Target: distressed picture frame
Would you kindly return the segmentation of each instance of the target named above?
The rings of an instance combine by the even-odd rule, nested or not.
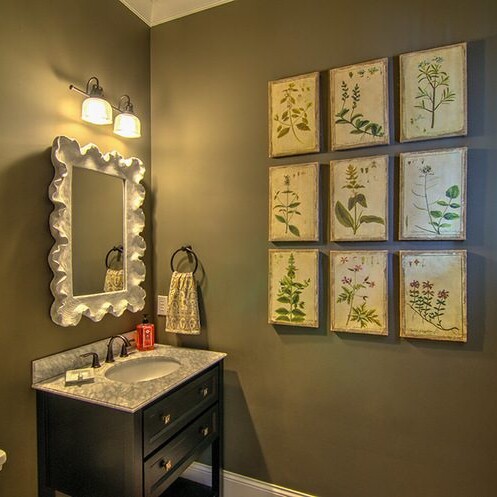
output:
[[[466,240],[467,156],[467,147],[456,148],[404,153],[400,154],[399,234],[400,240]]]
[[[465,250],[438,250],[436,251],[403,251],[399,252],[400,260],[400,336],[404,338],[411,338],[463,342],[467,342],[467,311],[466,264],[467,254]]]
[[[330,162],[330,241],[384,241],[388,239],[388,211],[389,155],[383,155],[337,160]]]
[[[268,320],[269,324],[309,327],[315,328],[319,327],[319,251],[314,249],[269,249],[268,291]]]
[[[330,141],[332,150],[341,150],[378,145],[389,144],[390,140],[389,129],[388,57],[329,70],[330,78]]]
[[[399,56],[400,68],[400,141],[405,142],[455,136],[465,136],[467,132],[467,45],[465,42],[447,46],[403,54]]]
[[[319,163],[314,163],[276,166],[269,167],[269,241],[319,241]]]
[[[330,251],[330,331],[356,333],[388,336],[388,251],[369,251],[365,250],[353,251],[345,251]]]
[[[295,155],[319,152],[320,148],[320,120],[319,97],[319,71],[288,78],[268,82],[268,118],[269,140],[269,157],[275,157]]]

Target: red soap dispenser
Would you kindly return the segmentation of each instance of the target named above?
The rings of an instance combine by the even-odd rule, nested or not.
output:
[[[145,313],[143,320],[141,324],[137,325],[136,332],[136,346],[138,350],[143,351],[153,350],[155,346],[155,339],[154,324],[150,323]]]

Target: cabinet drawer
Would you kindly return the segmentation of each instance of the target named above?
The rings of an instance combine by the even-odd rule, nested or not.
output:
[[[180,433],[173,438],[155,454],[150,457],[144,464],[144,488],[146,497],[154,497],[161,494],[171,482],[168,478],[180,464],[193,454],[196,448],[209,443],[213,440],[218,433],[218,407],[214,406],[194,421]]]
[[[215,368],[173,393],[144,410],[143,419],[143,429],[144,435],[143,442],[144,458],[161,445],[184,425],[193,419],[210,405],[218,399],[218,368]]]

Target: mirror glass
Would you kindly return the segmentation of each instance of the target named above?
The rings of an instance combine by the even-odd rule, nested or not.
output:
[[[123,266],[125,258],[123,253],[124,237],[124,180],[119,177],[80,167],[74,167],[72,174],[72,252],[73,294],[77,296],[98,294],[108,292],[125,290],[125,282]]]

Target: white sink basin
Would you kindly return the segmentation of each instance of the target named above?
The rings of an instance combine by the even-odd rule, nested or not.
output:
[[[123,363],[114,365],[105,372],[105,376],[109,379],[127,383],[134,383],[148,381],[166,376],[179,368],[181,364],[177,361],[171,358],[165,357],[150,357],[131,360]]]

